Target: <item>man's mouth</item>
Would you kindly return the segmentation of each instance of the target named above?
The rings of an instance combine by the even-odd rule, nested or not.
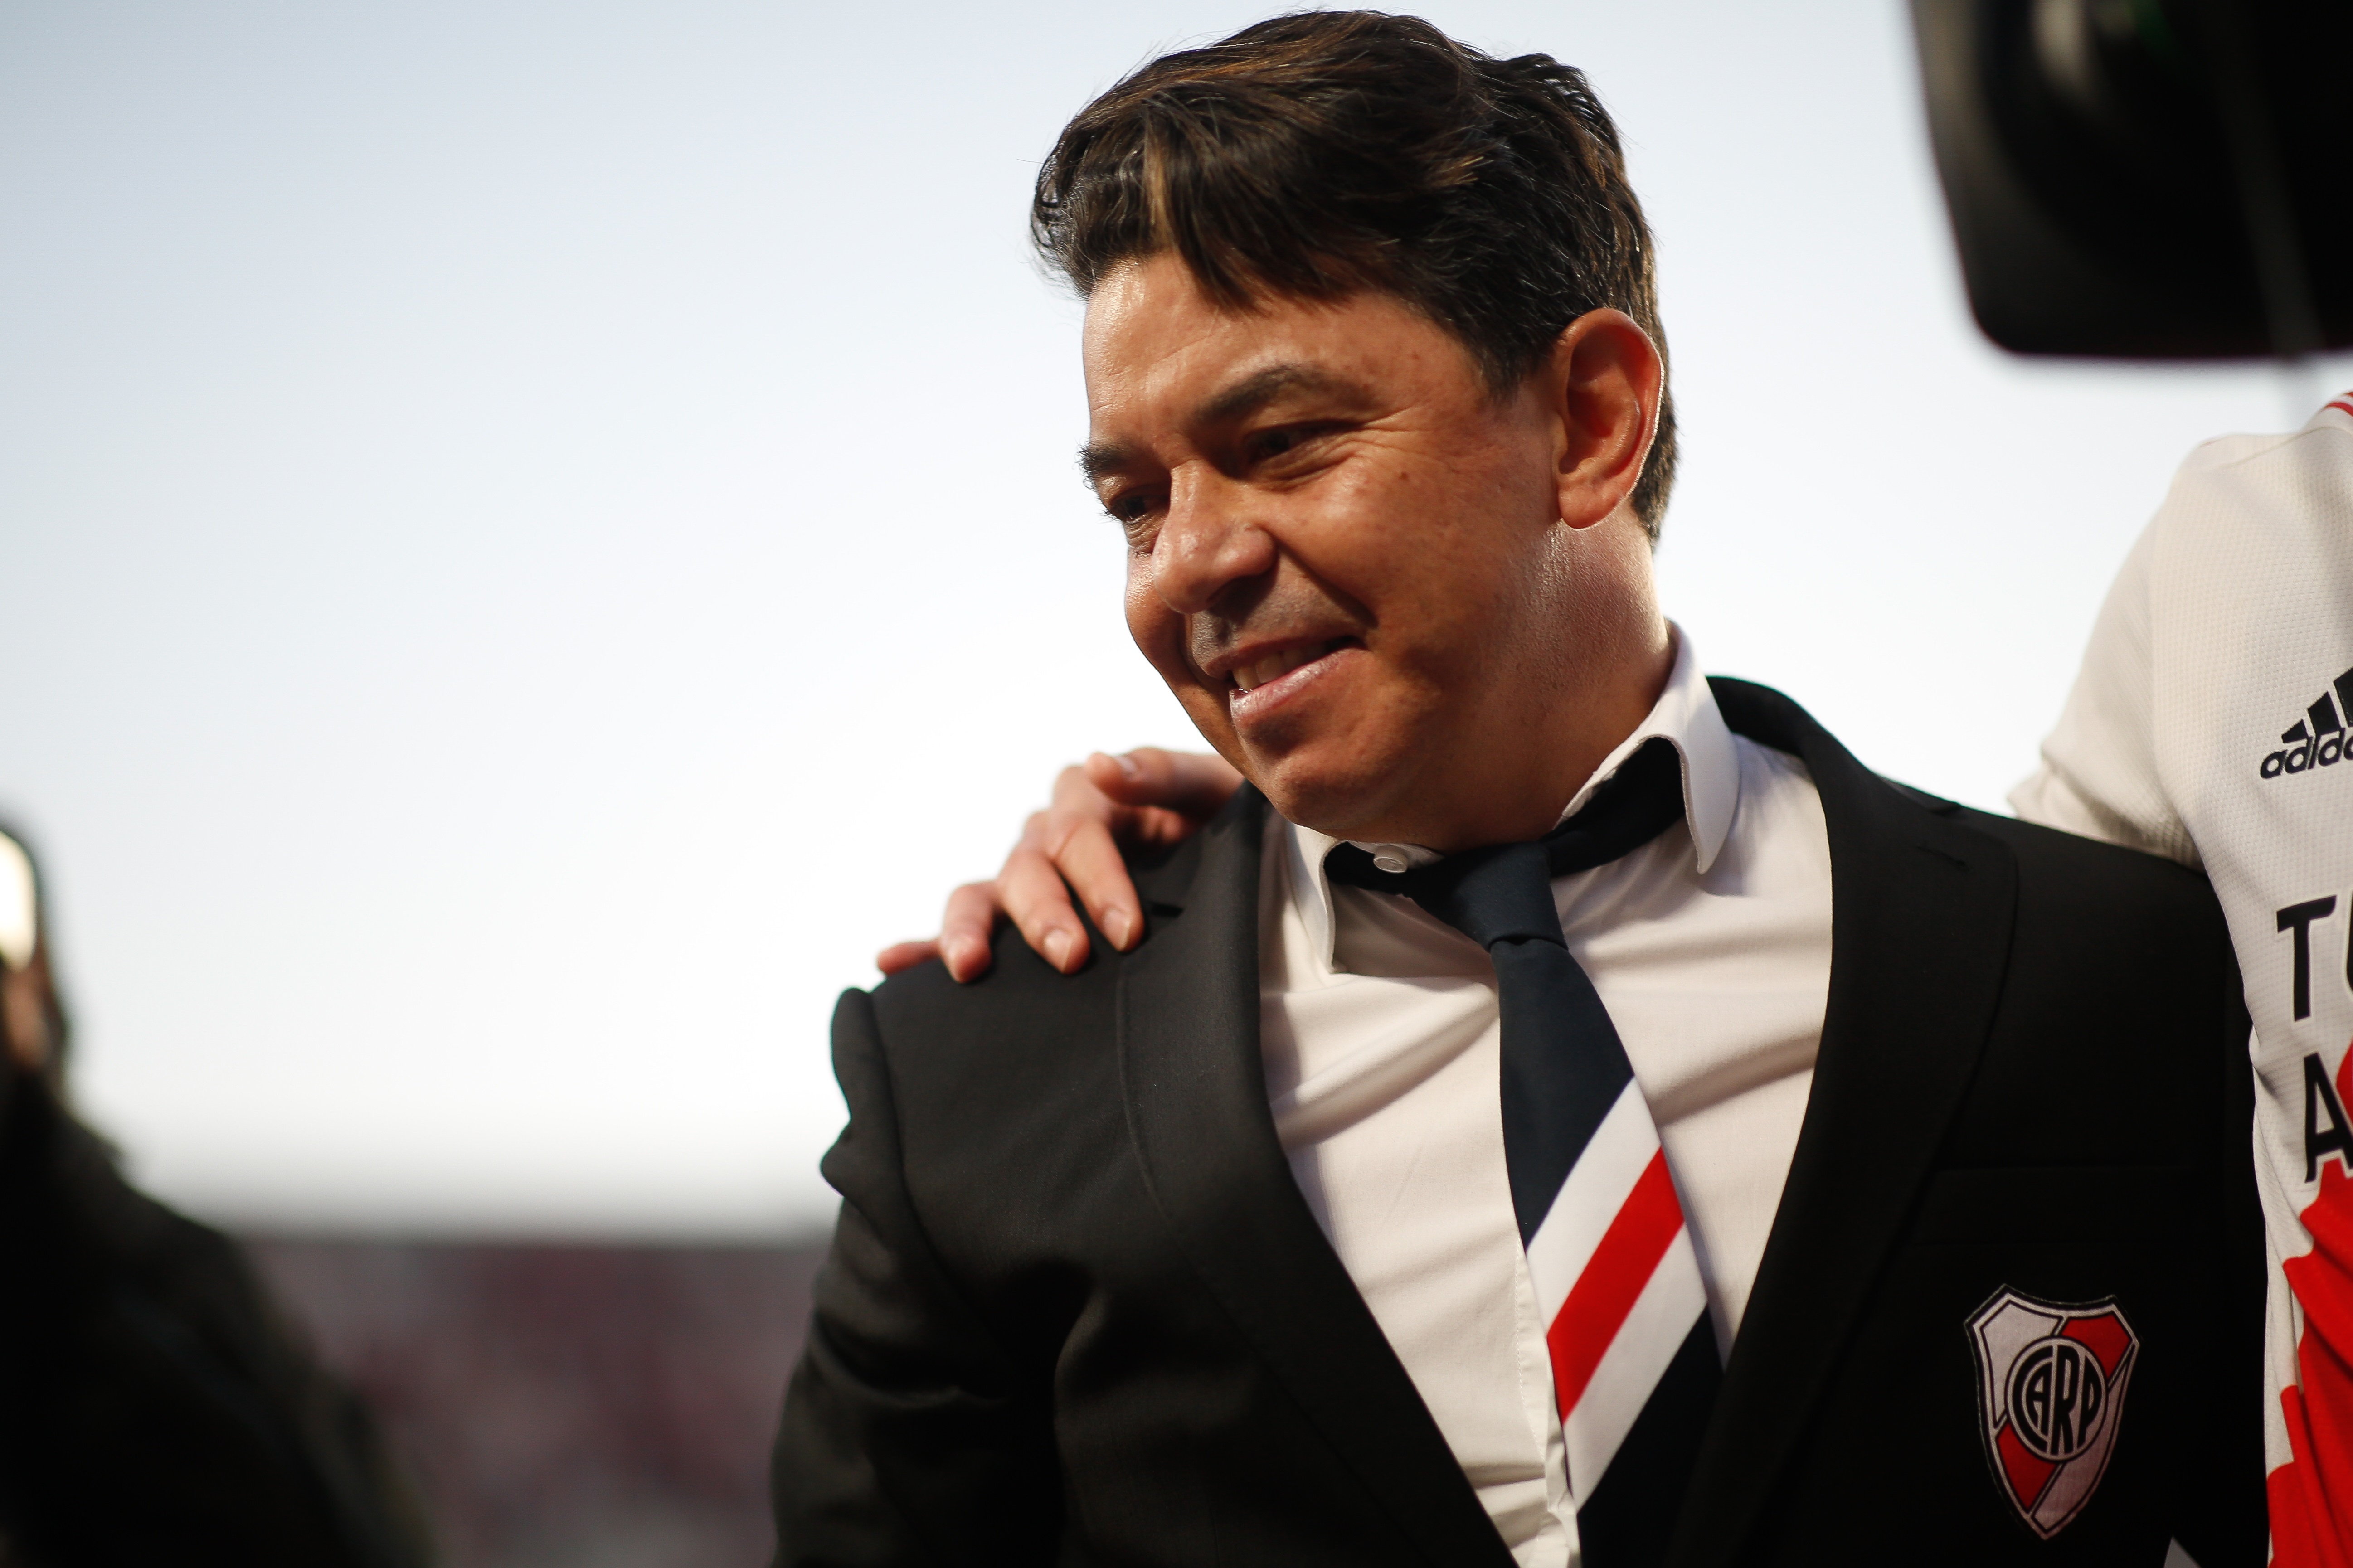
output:
[[[1354,638],[1336,638],[1320,642],[1297,644],[1272,652],[1237,667],[1229,672],[1229,678],[1235,689],[1242,692],[1251,691],[1353,643]]]

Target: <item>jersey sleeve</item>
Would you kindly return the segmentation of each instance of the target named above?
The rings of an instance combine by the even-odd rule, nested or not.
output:
[[[2129,553],[2101,610],[2075,683],[2057,724],[2041,747],[2041,766],[2011,792],[2009,803],[2023,820],[2170,858],[2196,869],[2201,867],[2199,852],[2160,780],[2156,753],[2149,578],[2157,538],[2166,518],[2161,510]]]

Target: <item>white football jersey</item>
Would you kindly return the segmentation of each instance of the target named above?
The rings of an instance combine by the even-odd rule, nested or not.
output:
[[[2021,817],[2203,866],[2228,916],[2253,1021],[2257,1106],[2254,1154],[2269,1241],[2267,1462],[2275,1563],[2342,1563],[2353,1549],[2353,393],[2291,435],[2215,439],[2193,452],[2113,585],[2061,721],[2042,747],[2042,766],[2010,796]]]

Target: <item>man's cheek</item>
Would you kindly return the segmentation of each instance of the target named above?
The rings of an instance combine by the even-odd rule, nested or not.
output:
[[[1176,618],[1153,591],[1150,558],[1129,551],[1124,594],[1124,615],[1134,642],[1156,668],[1162,664],[1158,642],[1166,636],[1167,623]]]
[[[1234,731],[1223,705],[1194,688],[1178,692],[1179,700],[1204,742],[1254,783],[1258,776],[1253,759],[1247,753]]]
[[[1132,595],[1128,604],[1127,624],[1134,645],[1183,702],[1190,706],[1188,689],[1198,689],[1201,681],[1185,654],[1184,622],[1162,606],[1154,595],[1140,603]]]

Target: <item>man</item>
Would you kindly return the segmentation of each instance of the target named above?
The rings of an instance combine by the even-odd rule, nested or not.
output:
[[[1050,968],[1008,940],[978,985],[923,964],[841,1005],[835,1057],[852,1119],[824,1166],[845,1205],[777,1443],[776,1484],[785,1560],[1697,1563],[1908,1559],[2159,1563],[2174,1541],[2208,1567],[2262,1557],[2255,1386],[2260,1288],[2236,972],[2204,884],[2164,862],[1970,813],[1880,782],[1778,693],[1700,677],[1694,649],[1658,612],[1649,559],[1672,475],[1672,429],[1646,234],[1608,121],[1579,75],[1541,57],[1495,62],[1409,18],[1333,13],[1282,19],[1143,68],[1074,120],[1041,174],[1034,221],[1042,249],[1087,296],[1088,477],[1127,536],[1130,630],[1212,744],[1249,784],[1181,847],[1138,868],[1142,901],[1124,942]]]

